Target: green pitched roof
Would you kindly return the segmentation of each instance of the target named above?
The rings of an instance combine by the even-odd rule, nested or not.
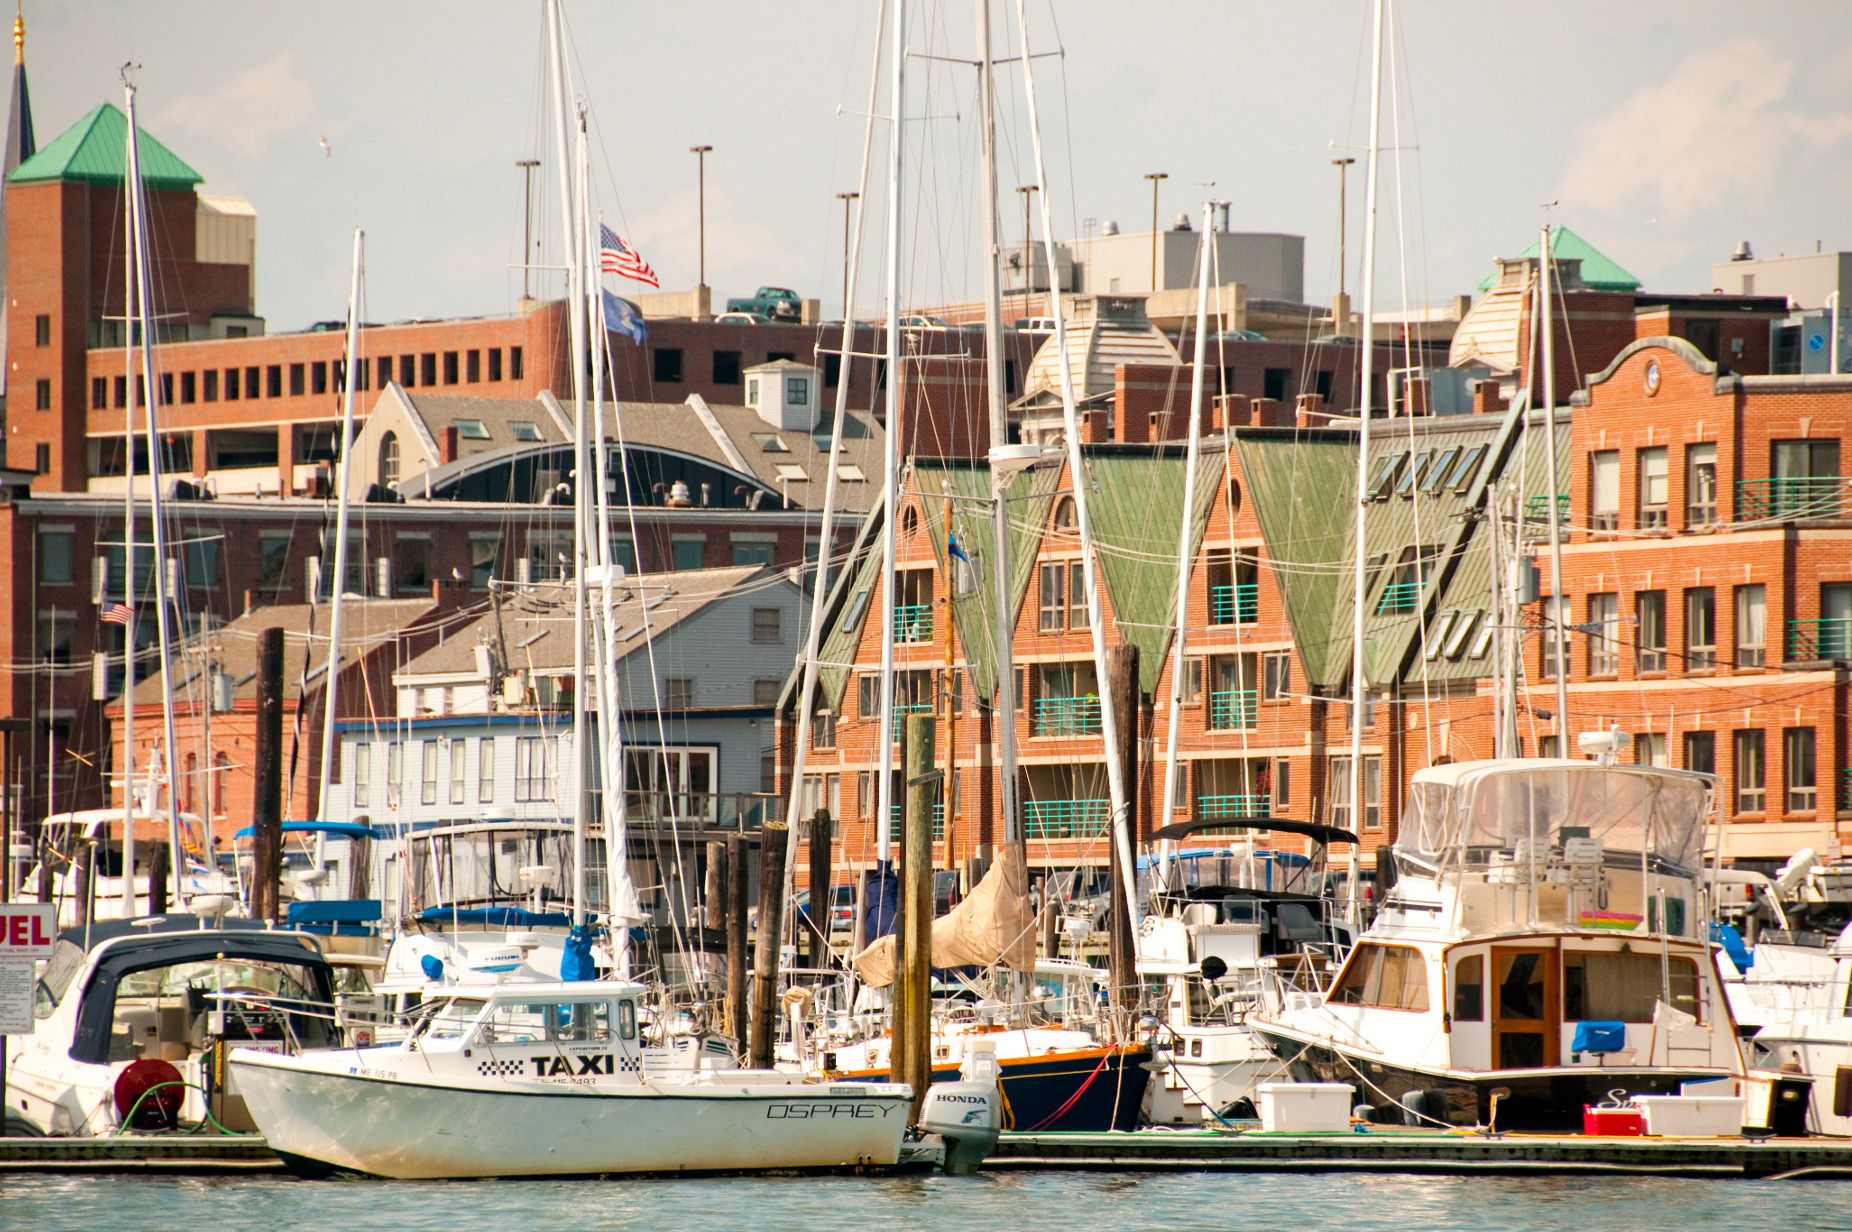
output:
[[[127,119],[123,113],[112,104],[103,103],[14,169],[7,180],[17,184],[65,181],[102,185],[117,185],[125,180]],[[202,182],[203,177],[143,130],[139,130],[139,159],[142,178],[148,187],[156,189],[189,189]]]
[[[1557,225],[1552,235],[1552,255],[1556,260],[1579,259],[1582,282],[1591,289],[1627,292],[1637,291],[1641,285],[1640,281],[1569,228]],[[1536,258],[1539,254],[1539,242],[1534,242],[1520,254],[1519,258]],[[1486,292],[1494,279],[1489,275],[1477,285],[1479,291]]]

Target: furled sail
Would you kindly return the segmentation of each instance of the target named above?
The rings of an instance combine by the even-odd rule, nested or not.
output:
[[[1026,864],[1020,843],[1004,844],[998,859],[966,898],[945,915],[935,920],[932,929],[932,964],[936,969],[999,964],[1022,971],[1032,967],[1035,955],[1034,919],[1028,902]],[[896,939],[892,934],[875,939],[853,959],[859,977],[872,987],[886,987],[894,981],[896,969]]]

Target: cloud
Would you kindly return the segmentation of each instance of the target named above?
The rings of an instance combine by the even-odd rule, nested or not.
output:
[[[305,154],[321,155],[314,143],[315,131],[310,125],[313,112],[313,92],[307,80],[298,72],[292,53],[282,52],[211,89],[180,98],[163,109],[156,118],[156,127],[213,143],[242,158],[253,159],[265,154],[285,133],[302,135]]]
[[[1808,109],[1790,99],[1797,69],[1763,39],[1745,36],[1689,55],[1662,83],[1643,86],[1610,113],[1581,125],[1576,137],[1576,153],[1562,175],[1560,197],[1566,206],[1584,206],[1616,215],[1637,211],[1674,224],[1743,195],[1777,192],[1794,157],[1817,158],[1852,139],[1852,112]]]

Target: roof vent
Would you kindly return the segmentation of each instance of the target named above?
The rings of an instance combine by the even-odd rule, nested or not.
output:
[[[1187,232],[1193,230],[1190,215],[1186,212],[1179,212],[1174,219],[1172,230]]]
[[[1745,261],[1754,259],[1750,241],[1744,240],[1738,245],[1733,254],[1732,261]]]
[[[1101,231],[1101,236],[1111,236],[1120,234],[1120,227],[1116,220],[1109,219],[1102,224]]]

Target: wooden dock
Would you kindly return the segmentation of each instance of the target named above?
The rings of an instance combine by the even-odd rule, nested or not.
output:
[[[241,1174],[283,1171],[283,1164],[259,1135],[177,1134],[126,1134],[112,1137],[0,1137],[0,1172],[33,1171],[65,1171],[142,1173]]]
[[[1374,1127],[1368,1132],[1293,1135],[1233,1130],[1144,1130],[1128,1133],[1004,1133],[986,1169],[1077,1169],[1131,1171],[1373,1171],[1407,1173],[1590,1174],[1701,1177],[1852,1179],[1852,1139],[1794,1139],[1615,1137],[1418,1131]]]

